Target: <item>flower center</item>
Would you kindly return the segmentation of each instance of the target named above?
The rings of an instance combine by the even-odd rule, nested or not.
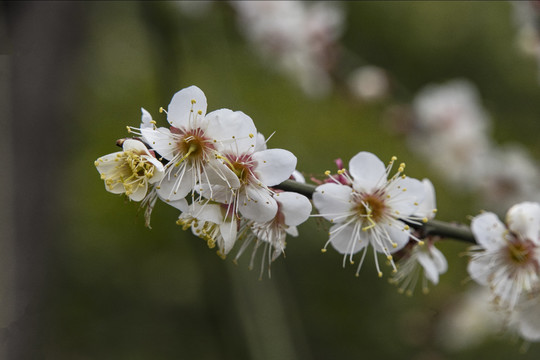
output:
[[[126,158],[125,161],[128,165],[131,170],[131,174],[137,178],[144,177],[151,178],[154,174],[154,165],[151,163],[143,160],[140,155],[135,152],[131,150],[125,151]]]
[[[530,240],[523,241],[512,240],[514,241],[509,241],[507,248],[508,253],[508,257],[510,261],[519,265],[525,264],[529,262],[533,259],[534,245]]]
[[[387,207],[382,197],[378,194],[361,194],[357,201],[356,212],[359,217],[366,219],[370,219],[369,222],[373,221],[376,222],[380,221],[384,215]]]
[[[186,130],[171,127],[171,132],[180,135],[180,139],[177,143],[177,147],[179,151],[183,156],[179,163],[187,159],[194,160],[204,160],[210,150],[215,149],[210,139],[206,137],[203,130],[199,128],[196,129]]]
[[[252,170],[254,167],[254,163],[249,155],[242,155],[238,157],[226,155],[226,160],[225,162],[230,169],[236,174],[241,184],[247,184],[255,177]]]
[[[146,181],[154,176],[155,166],[150,162],[145,160],[140,154],[133,150],[127,150],[117,156],[120,163],[112,174],[108,175],[102,175],[103,180],[104,179],[107,186],[112,189],[117,183],[121,183],[124,186],[126,194],[129,195],[136,191],[138,187],[142,185]]]

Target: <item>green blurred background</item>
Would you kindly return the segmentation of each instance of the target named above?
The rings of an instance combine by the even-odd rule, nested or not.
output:
[[[268,146],[288,149],[298,157],[298,169],[309,175],[332,168],[335,157],[347,160],[358,151],[369,150],[385,160],[394,155],[407,162],[408,176],[432,178],[437,190],[438,219],[464,221],[482,209],[473,196],[450,187],[409,150],[403,136],[391,130],[384,114],[391,104],[406,104],[422,86],[459,77],[470,79],[479,87],[483,102],[494,121],[493,135],[496,142],[521,142],[537,160],[540,156],[539,142],[540,90],[535,59],[522,55],[517,49],[510,2],[345,2],[346,26],[341,42],[366,62],[385,68],[400,84],[400,91],[385,103],[359,104],[339,91],[324,99],[307,98],[289,78],[267,68],[239,32],[234,11],[227,3],[214,2],[203,16],[186,16],[174,2],[3,2],[2,9],[2,63],[3,161],[1,338],[6,359],[419,359],[540,358],[540,345],[533,345],[522,355],[519,341],[501,333],[460,351],[443,347],[444,332],[439,325],[442,316],[468,287],[464,244],[450,241],[439,246],[449,258],[450,268],[428,295],[401,296],[385,279],[378,279],[369,255],[358,279],[352,267],[341,268],[341,256],[331,250],[323,256],[320,251],[326,240],[325,224],[312,219],[300,227],[301,237],[289,239],[286,256],[273,263],[271,279],[258,280],[258,270],[248,271],[249,255],[244,255],[235,266],[230,259],[221,260],[206,244],[174,224],[179,212],[162,204],[154,210],[151,231],[145,227],[138,205],[106,192],[93,163],[97,157],[117,150],[114,140],[127,136],[126,125],[138,126],[142,106],[164,125],[165,116],[158,113],[159,106],[166,107],[175,92],[192,84],[199,86],[208,97],[209,111],[224,107],[247,112],[264,135],[276,132]]]

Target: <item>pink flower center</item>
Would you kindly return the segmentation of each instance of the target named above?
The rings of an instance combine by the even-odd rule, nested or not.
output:
[[[181,136],[177,144],[178,150],[187,158],[191,160],[205,160],[214,148],[214,146],[211,139],[205,136],[204,130],[200,128],[186,130],[173,127],[171,127],[171,132]]]

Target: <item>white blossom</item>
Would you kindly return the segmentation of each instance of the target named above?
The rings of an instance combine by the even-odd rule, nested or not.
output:
[[[235,262],[242,255],[249,245],[254,242],[252,254],[250,262],[250,268],[253,268],[254,260],[259,247],[264,246],[261,265],[261,275],[267,263],[268,271],[270,276],[270,264],[276,259],[285,251],[286,241],[286,235],[298,236],[298,231],[296,227],[308,219],[312,209],[311,203],[308,198],[300,194],[293,192],[276,192],[273,196],[278,205],[278,209],[273,219],[265,222],[246,221],[241,231],[244,241],[235,259]]]
[[[122,145],[124,151],[109,154],[99,158],[95,161],[95,165],[105,183],[106,190],[112,193],[118,194],[125,193],[132,201],[141,201],[147,195],[149,184],[154,184],[162,179],[164,175],[164,166],[153,155],[142,142],[134,139],[125,139]]]
[[[353,255],[363,249],[364,251],[357,270],[358,275],[369,245],[372,246],[378,274],[382,276],[376,253],[384,253],[395,271],[397,271],[391,254],[403,248],[408,242],[411,235],[410,228],[403,220],[414,221],[419,220],[414,215],[424,196],[424,188],[420,181],[402,175],[405,167],[403,163],[399,166],[397,173],[388,179],[395,157],[391,161],[387,168],[374,154],[366,152],[360,152],[350,160],[348,171],[340,170],[337,174],[349,176],[352,186],[344,185],[338,182],[324,184],[317,187],[313,197],[313,201],[321,216],[333,223],[329,232],[330,238],[323,251],[329,243],[339,252],[344,254],[344,265],[347,258],[353,263]]]
[[[338,4],[331,2],[317,2],[309,3],[297,1],[231,1],[230,4],[237,10],[240,29],[263,59],[275,66],[297,82],[306,94],[316,97],[327,95],[332,87],[332,82],[329,72],[335,64],[337,41],[342,32],[344,20],[344,13]]]
[[[516,205],[509,209],[506,218],[506,225],[500,221],[496,215],[490,212],[486,212],[477,216],[472,220],[471,229],[479,246],[472,247],[471,258],[468,268],[469,276],[478,283],[489,287],[492,293],[494,302],[504,309],[513,310],[522,297],[538,289],[540,285],[539,271],[540,263],[540,203],[525,202]]]
[[[163,179],[156,186],[159,196],[166,201],[174,201],[183,198],[190,193],[194,194],[196,184],[204,181],[208,182],[208,174],[209,170],[227,183],[229,188],[233,189],[239,186],[236,176],[218,158],[217,146],[226,143],[243,143],[254,146],[256,129],[251,118],[241,112],[222,109],[206,114],[207,102],[204,93],[197,86],[191,86],[176,93],[168,107],[167,116],[171,128],[157,127],[149,115],[143,108],[143,119],[139,130],[144,141],[167,162]],[[137,128],[131,131],[136,132]]]

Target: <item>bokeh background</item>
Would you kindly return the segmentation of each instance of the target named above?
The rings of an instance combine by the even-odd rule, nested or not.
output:
[[[245,112],[253,118],[259,131],[268,136],[275,132],[268,146],[288,149],[298,157],[298,167],[308,178],[334,168],[334,158],[348,159],[359,151],[370,151],[387,160],[394,155],[407,162],[407,174],[417,178],[430,177],[437,190],[438,220],[466,222],[487,205],[477,194],[446,182],[445,175],[429,166],[408,142],[409,106],[422,87],[460,77],[476,85],[482,104],[492,119],[490,134],[494,143],[518,143],[535,159],[539,159],[540,88],[537,59],[519,50],[514,5],[508,2],[342,2],[343,21],[330,91],[314,95],[301,88],[291,75],[273,67],[274,59],[257,51],[240,26],[237,8],[226,2],[180,4],[173,2],[4,2],[0,5],[1,87],[1,249],[0,338],[5,359],[397,359],[539,359],[540,345],[525,343],[500,328],[486,330],[475,311],[459,315],[464,295],[473,287],[466,274],[466,244],[448,240],[440,244],[451,267],[427,296],[418,291],[411,297],[401,296],[385,277],[378,279],[369,255],[358,279],[352,267],[341,268],[341,256],[331,251],[323,255],[319,252],[326,240],[326,225],[313,218],[300,227],[300,237],[289,239],[286,254],[272,265],[272,278],[259,280],[258,270],[248,271],[249,256],[244,255],[236,266],[230,259],[222,260],[199,239],[174,224],[179,212],[162,204],[154,210],[151,230],[146,228],[137,204],[106,192],[93,163],[99,156],[116,151],[115,140],[127,136],[126,125],[138,126],[142,106],[159,122],[165,120],[158,107],[166,107],[175,92],[194,83],[206,92],[210,111],[224,107]],[[344,77],[345,70],[370,63],[385,70],[392,87],[381,101],[363,101],[349,94]]]

